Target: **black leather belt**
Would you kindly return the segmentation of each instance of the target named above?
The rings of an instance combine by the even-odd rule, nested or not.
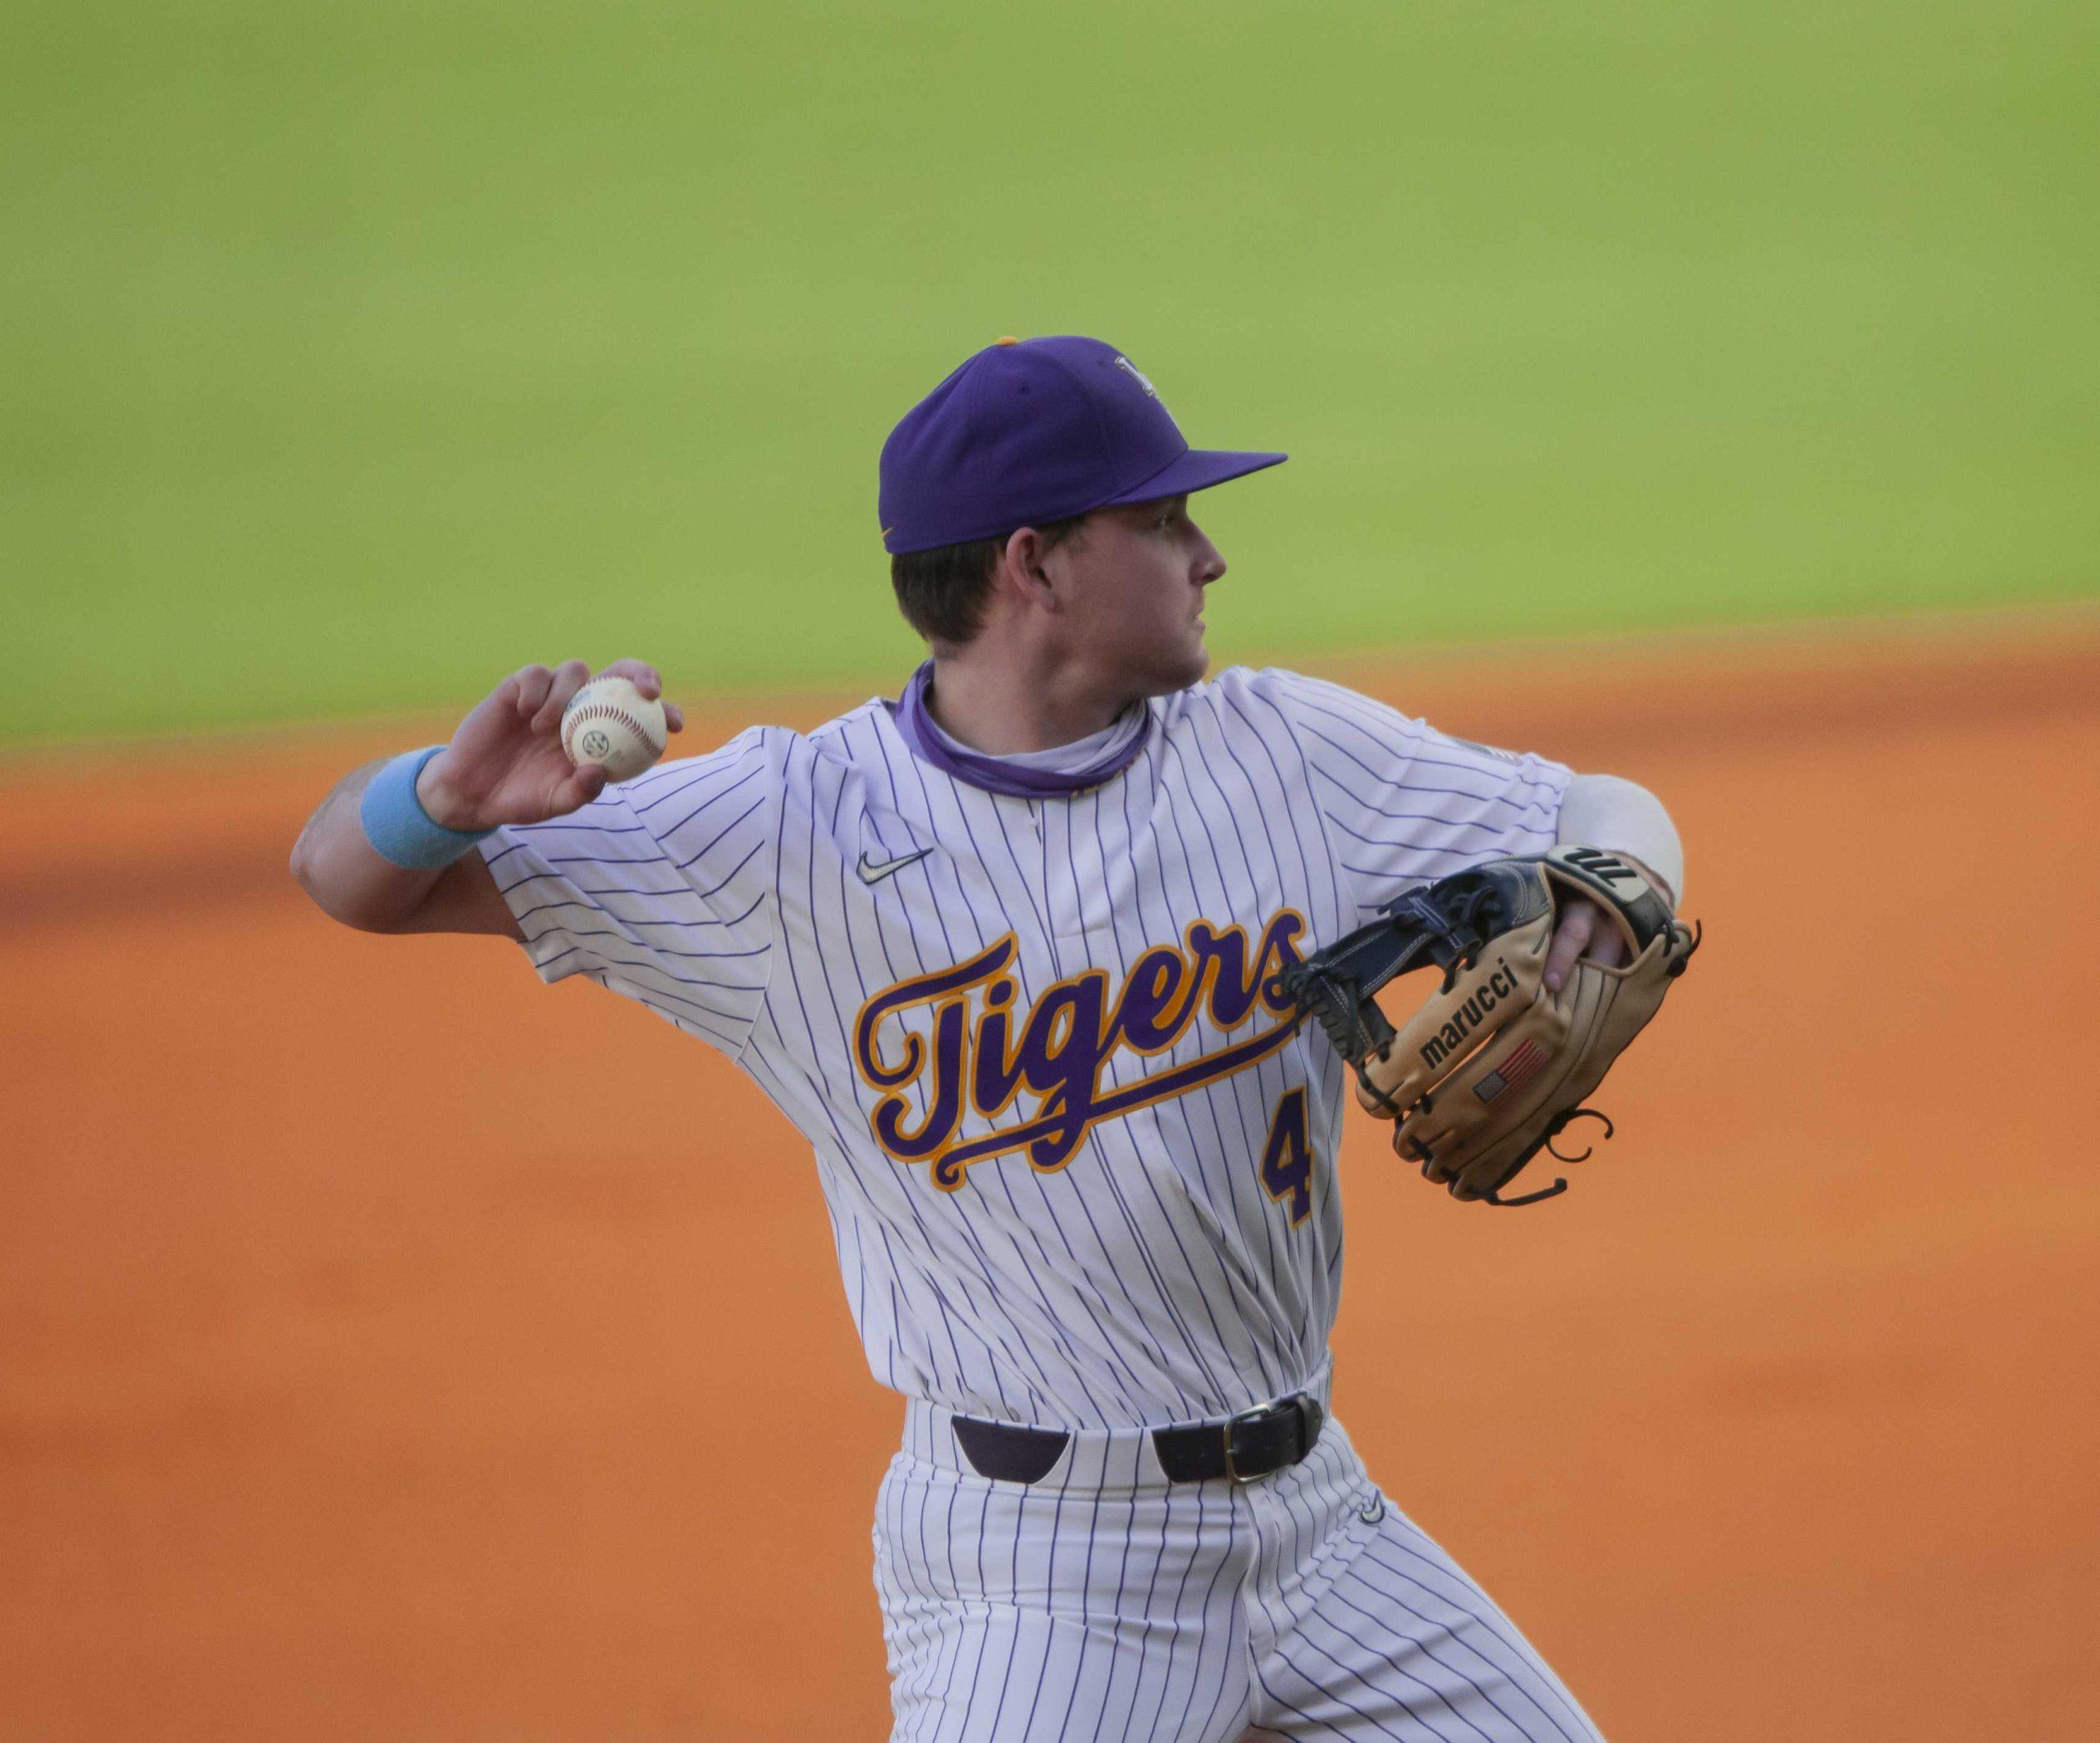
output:
[[[1313,1451],[1324,1421],[1324,1411],[1316,1399],[1303,1394],[1253,1408],[1224,1421],[1153,1430],[1152,1440],[1160,1466],[1171,1481],[1185,1482],[1227,1479],[1244,1485],[1299,1463]],[[1045,1477],[1062,1454],[1071,1438],[1066,1432],[957,1417],[952,1419],[956,1439],[970,1465],[979,1474],[994,1480],[1031,1483]]]

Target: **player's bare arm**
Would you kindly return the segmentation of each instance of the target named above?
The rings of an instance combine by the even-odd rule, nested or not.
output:
[[[607,783],[607,769],[596,762],[573,763],[561,741],[564,712],[592,674],[585,661],[571,659],[556,667],[531,665],[509,675],[466,715],[448,745],[423,764],[414,780],[414,800],[431,824],[469,837],[505,824],[541,823],[573,813],[597,796]],[[324,913],[353,929],[378,933],[447,932],[518,937],[519,930],[479,854],[467,850],[435,867],[402,865],[384,856],[369,838],[362,811],[366,790],[388,765],[382,760],[354,770],[337,784],[308,821],[290,856],[292,874]],[[610,664],[596,676],[627,678],[649,700],[661,699],[660,675],[647,663],[628,659]],[[684,716],[676,704],[662,706],[667,731],[682,731]]]

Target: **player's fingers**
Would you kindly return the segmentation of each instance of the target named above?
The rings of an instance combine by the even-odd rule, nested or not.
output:
[[[542,705],[553,681],[554,673],[544,665],[531,665],[520,669],[509,682],[516,685],[515,707],[518,717],[530,722]]]
[[[667,731],[673,733],[682,732],[685,723],[685,716],[682,707],[673,703],[665,702],[664,707]]]
[[[570,700],[591,676],[587,663],[578,659],[564,662],[555,670],[545,699],[530,722],[534,732],[544,732],[553,729]]]
[[[646,699],[656,699],[661,696],[663,686],[660,675],[655,668],[645,661],[632,659],[623,659],[614,662],[602,669],[599,676],[619,676],[630,679]]]
[[[1599,928],[1590,946],[1585,953],[1585,959],[1607,967],[1617,967],[1628,958],[1625,940],[1615,927],[1608,924]]]
[[[607,772],[601,765],[593,763],[578,764],[556,785],[548,801],[548,814],[550,818],[565,815],[591,802],[601,792],[607,783]]]
[[[521,674],[508,675],[465,714],[454,731],[451,742],[457,746],[463,740],[472,746],[489,740],[492,733],[497,739],[506,738],[516,723]]]
[[[1592,904],[1571,901],[1550,944],[1543,977],[1547,989],[1556,992],[1562,988],[1568,972],[1591,942],[1598,915]]]

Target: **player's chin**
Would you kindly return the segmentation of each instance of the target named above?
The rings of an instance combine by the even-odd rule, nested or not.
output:
[[[1208,670],[1210,659],[1199,628],[1176,639],[1153,641],[1142,650],[1125,649],[1125,658],[1138,653],[1138,659],[1130,668],[1134,690],[1145,695],[1167,695],[1200,682]]]
[[[1148,687],[1150,693],[1164,695],[1188,687],[1202,681],[1210,667],[1208,651],[1199,638],[1192,646],[1176,650],[1174,655],[1160,662]]]

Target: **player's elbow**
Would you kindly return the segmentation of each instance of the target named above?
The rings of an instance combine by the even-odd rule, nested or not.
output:
[[[342,925],[363,932],[384,933],[399,930],[402,916],[382,910],[360,899],[358,892],[350,882],[332,874],[328,856],[316,843],[311,828],[303,833],[290,851],[288,869],[293,879],[321,912]]]
[[[288,868],[290,876],[308,898],[326,910],[326,905],[317,875],[317,856],[310,843],[311,828],[303,831],[291,848]]]
[[[1560,842],[1577,842],[1606,848],[1634,860],[1662,884],[1673,905],[1682,900],[1685,852],[1676,825],[1660,799],[1642,786],[1619,776],[1583,773],[1573,777],[1562,801],[1556,832]]]

